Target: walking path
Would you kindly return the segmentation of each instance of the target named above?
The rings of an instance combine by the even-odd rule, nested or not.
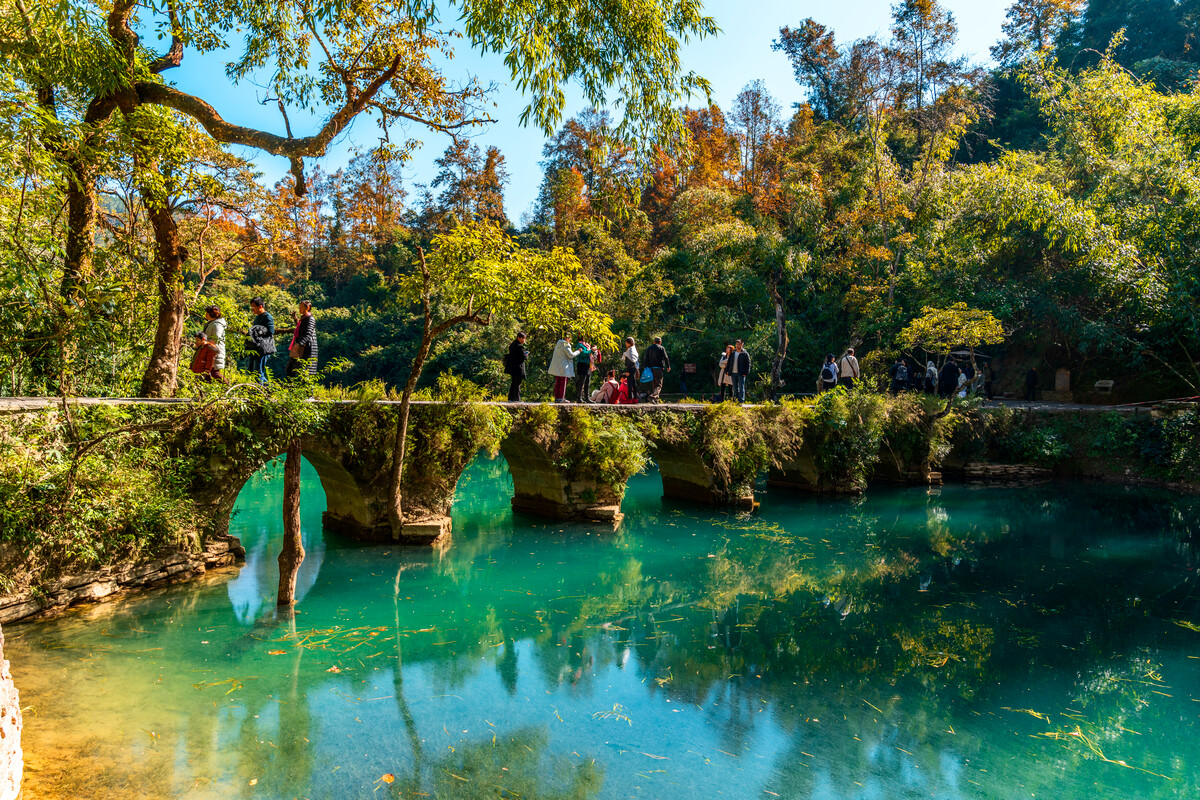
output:
[[[982,403],[985,408],[1007,408],[1028,410],[1046,413],[1089,412],[1150,413],[1155,406],[1149,404],[1141,405],[1095,405],[1041,401],[993,400]],[[69,402],[82,405],[162,405],[185,404],[195,401],[191,398],[70,397]],[[593,409],[614,409],[644,411],[696,410],[705,407],[705,403],[683,399],[678,401],[655,404],[644,403],[635,405],[577,404],[584,408]],[[0,397],[0,410],[34,410],[60,405],[63,399],[57,397]],[[547,404],[540,402],[509,403],[502,401],[483,401],[484,405],[512,407],[516,408],[537,406]],[[425,405],[436,404],[442,401],[414,400],[412,405]],[[325,402],[335,404],[353,404],[357,402],[352,400],[330,400]],[[380,405],[399,405],[399,401],[389,400],[376,400]]]

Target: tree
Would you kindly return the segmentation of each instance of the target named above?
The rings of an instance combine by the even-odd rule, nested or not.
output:
[[[106,126],[115,113],[126,116],[145,106],[168,108],[196,120],[217,142],[246,146],[289,159],[297,193],[305,192],[304,159],[323,155],[330,143],[360,115],[372,116],[385,128],[404,122],[451,133],[488,119],[474,107],[484,92],[473,79],[456,88],[439,67],[455,34],[437,25],[444,9],[440,3],[366,2],[285,4],[256,0],[229,6],[209,0],[169,0],[159,5],[116,0],[101,18],[84,0],[67,0],[30,14],[21,0],[13,0],[17,14],[6,16],[0,46],[15,75],[34,90],[38,105],[29,112],[46,117],[45,140],[68,174],[68,247],[62,292],[69,298],[89,277],[96,216],[95,183],[101,168]],[[512,79],[531,100],[521,117],[549,132],[562,116],[565,83],[578,80],[588,98],[599,105],[613,87],[626,100],[620,133],[645,134],[645,143],[681,130],[674,106],[691,92],[708,90],[706,81],[679,68],[679,38],[716,33],[715,23],[701,14],[698,0],[660,0],[636,5],[627,0],[607,0],[595,14],[577,15],[573,6],[491,0],[463,4],[461,22],[473,47],[503,55]],[[226,49],[235,36],[245,44],[225,72],[236,83],[264,74],[280,111],[284,135],[231,123],[203,98],[165,82],[162,73],[182,67],[187,51],[203,53]],[[174,303],[173,276],[187,256],[167,213],[152,213],[163,274],[161,305]],[[180,330],[160,331],[143,386],[145,394],[170,394],[176,376],[168,350]],[[308,109],[324,119],[315,133],[295,136],[286,109]],[[139,32],[156,31],[171,43],[157,54],[142,45]],[[181,315],[161,316],[159,324],[179,326]],[[62,136],[62,124],[68,120],[78,135]]]
[[[389,517],[394,537],[399,538],[403,527],[402,483],[410,402],[433,341],[458,325],[488,326],[497,318],[521,319],[529,330],[577,331],[608,349],[615,344],[610,318],[599,311],[602,287],[584,275],[581,265],[571,252],[557,247],[548,252],[523,249],[492,223],[466,223],[434,239],[429,257],[418,247],[419,272],[399,279],[398,296],[402,302],[420,303],[423,318],[421,340],[402,393],[391,464]]]
[[[478,178],[477,200],[475,212],[480,220],[493,222],[499,226],[504,227],[508,225],[508,219],[504,210],[504,187],[508,182],[509,176],[505,166],[505,157],[497,147],[489,146],[485,154],[484,163]]]
[[[991,48],[992,57],[1004,67],[1013,67],[1032,55],[1045,53],[1057,43],[1058,38],[1078,16],[1084,5],[1083,0],[1018,0],[1006,11],[1006,20],[1000,29],[1005,38]]]
[[[980,346],[1003,343],[1005,336],[1003,327],[998,319],[990,312],[971,308],[960,302],[945,308],[925,307],[921,316],[911,321],[899,334],[897,342],[906,347],[918,347],[931,352],[946,353],[956,347],[969,348],[974,362],[974,350]]]
[[[769,190],[765,155],[781,132],[779,120],[780,107],[767,90],[763,81],[759,79],[745,85],[735,100],[729,117],[741,147],[740,189],[757,199]]]
[[[430,187],[443,189],[436,202],[442,215],[453,214],[459,223],[472,220],[478,200],[481,166],[481,156],[478,146],[464,138],[456,138],[435,162],[439,170]]]

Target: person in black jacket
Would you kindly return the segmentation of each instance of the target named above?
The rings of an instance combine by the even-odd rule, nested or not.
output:
[[[938,394],[943,397],[952,397],[958,390],[958,382],[961,370],[953,358],[949,358],[940,371],[938,381]]]
[[[732,380],[733,400],[740,403],[745,401],[745,392],[746,380],[750,370],[750,354],[745,350],[743,341],[739,339],[734,343],[734,350],[730,355],[724,371],[729,374]]]
[[[266,311],[265,302],[262,297],[255,297],[250,302],[251,311],[255,316],[248,331],[249,369],[253,372],[257,372],[260,385],[268,386],[268,374],[267,365],[276,351],[274,339],[275,333],[275,324],[273,316]]]
[[[505,371],[512,378],[508,395],[508,402],[521,402],[520,389],[521,385],[526,376],[526,362],[529,354],[525,347],[526,337],[525,332],[518,332],[514,340],[510,345],[509,349],[504,361]]]
[[[664,372],[670,372],[670,363],[669,358],[663,346],[661,337],[653,337],[651,346],[647,349],[643,357],[643,366],[651,370],[652,377],[651,388],[649,394],[649,401],[653,403],[659,403],[663,382]]]

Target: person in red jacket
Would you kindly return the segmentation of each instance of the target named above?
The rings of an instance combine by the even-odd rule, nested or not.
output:
[[[194,336],[194,343],[195,353],[190,366],[191,371],[199,376],[201,380],[209,382],[222,380],[220,374],[216,367],[216,360],[218,352],[218,348],[208,340],[206,334],[198,331]]]

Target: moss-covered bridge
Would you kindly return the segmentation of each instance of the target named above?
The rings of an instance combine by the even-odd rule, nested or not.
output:
[[[417,403],[413,406],[402,486],[405,515],[403,542],[414,544],[434,542],[448,532],[448,515],[459,476],[480,451],[504,455],[513,481],[512,508],[531,515],[612,525],[621,520],[620,507],[628,479],[652,463],[659,469],[665,498],[703,504],[753,508],[755,483],[765,472],[768,484],[803,491],[859,492],[870,481],[919,484],[939,481],[936,467],[946,448],[947,425],[920,397],[899,403],[874,396],[846,396],[839,392],[821,401],[747,407],[730,405],[596,406],[482,403]],[[397,405],[376,402],[329,404],[321,422],[302,436],[301,451],[318,473],[326,495],[325,527],[364,541],[394,541],[387,516],[389,475]],[[282,444],[258,449],[252,458],[229,458],[218,441],[190,455],[205,462],[193,495],[214,532],[225,531],[237,494],[252,474],[282,451]],[[246,430],[270,429],[270,418],[242,421]]]
[[[1171,436],[1190,435],[1190,426],[1169,423],[1172,411],[1138,414],[1107,409],[1006,409],[963,404],[948,412],[938,399],[917,395],[891,397],[839,390],[813,398],[759,406],[715,405],[596,406],[430,401],[413,403],[402,482],[403,543],[428,543],[444,537],[458,479],[479,452],[503,453],[512,477],[514,510],[549,518],[616,523],[628,479],[652,463],[658,467],[665,497],[694,503],[753,508],[760,477],[779,490],[855,493],[873,482],[931,484],[946,474],[976,480],[1024,478],[1051,474],[1174,476],[1157,461],[1173,462]],[[399,405],[384,401],[310,401],[259,395],[250,398],[207,401],[78,400],[74,416],[54,399],[0,399],[3,408],[44,409],[71,420],[82,448],[124,430],[130,447],[148,447],[164,460],[164,473],[194,500],[197,528],[209,535],[226,533],[235,500],[249,478],[296,440],[322,481],[327,501],[326,526],[364,541],[394,541],[388,518],[390,470]],[[1152,464],[1145,454],[1161,453]]]

